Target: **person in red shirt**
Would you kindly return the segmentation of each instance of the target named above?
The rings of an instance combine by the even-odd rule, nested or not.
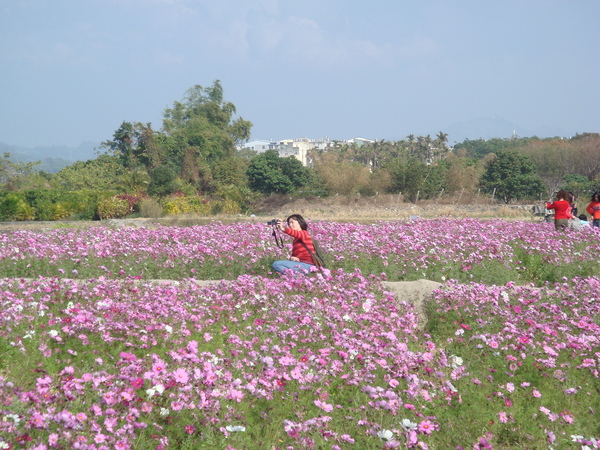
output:
[[[314,254],[315,250],[312,240],[307,230],[308,226],[306,222],[302,216],[298,214],[293,214],[286,219],[287,226],[286,228],[281,220],[277,220],[277,227],[284,233],[294,238],[293,242],[291,255],[288,260],[278,260],[273,262],[272,267],[277,272],[282,273],[290,269],[296,272],[304,270],[310,272],[314,264],[311,255],[306,247]]]
[[[555,230],[565,230],[568,226],[568,219],[572,218],[571,209],[571,205],[568,200],[569,195],[565,190],[560,190],[556,195],[557,200],[552,203],[548,202],[546,206],[547,209],[555,209],[554,223],[555,221]]]
[[[591,201],[585,210],[591,215],[593,219],[592,226],[595,227],[600,228],[600,192],[597,192],[592,195]]]

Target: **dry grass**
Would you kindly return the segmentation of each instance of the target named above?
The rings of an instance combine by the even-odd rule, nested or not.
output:
[[[147,227],[164,226],[182,226],[201,225],[216,221],[226,223],[243,221],[254,222],[265,222],[274,218],[285,218],[291,214],[298,213],[311,220],[355,221],[366,222],[385,220],[409,220],[413,218],[476,218],[491,219],[498,218],[510,220],[539,221],[531,212],[531,204],[508,205],[494,202],[474,196],[451,199],[443,198],[415,203],[404,202],[401,195],[380,195],[372,197],[352,196],[335,196],[324,198],[296,198],[289,196],[269,196],[256,209],[256,214],[251,216],[227,215],[202,216],[195,214],[185,214],[158,218],[111,220],[99,222],[0,222],[0,232],[5,231],[34,229],[38,230],[62,228],[84,228],[92,226],[143,226]]]
[[[327,198],[299,199],[288,198],[288,202],[283,202],[280,197],[270,205],[262,205],[260,215],[284,218],[293,213],[298,213],[309,219],[318,220],[356,220],[361,221],[372,220],[406,220],[414,217],[427,218],[449,217],[460,218],[474,217],[481,218],[499,218],[519,220],[540,220],[531,213],[531,205],[509,205],[493,203],[487,200],[473,198],[467,203],[452,202],[445,199],[438,201],[424,201],[416,203],[406,203],[401,196],[393,195],[381,195],[370,197],[353,196],[349,197],[336,196]]]

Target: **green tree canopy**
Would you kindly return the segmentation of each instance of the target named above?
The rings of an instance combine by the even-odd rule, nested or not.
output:
[[[536,173],[534,165],[528,157],[515,151],[501,151],[491,161],[487,167],[480,181],[482,187],[486,188],[502,198],[506,203],[510,203],[513,199],[534,198],[544,191],[544,186],[542,181]]]
[[[285,194],[293,192],[299,189],[309,181],[310,177],[309,171],[295,157],[290,157],[280,158],[276,150],[268,150],[252,159],[248,168],[247,173],[250,188],[258,192],[265,193],[280,193]]]
[[[174,102],[172,107],[165,110],[162,131],[154,131],[150,124],[123,122],[110,141],[103,142],[102,147],[117,157],[123,167],[134,171],[138,168],[143,168],[148,174],[159,174],[163,177],[167,171],[156,169],[167,165],[183,183],[190,183],[196,190],[211,191],[218,189],[220,180],[224,178],[221,173],[215,177],[212,172],[219,171],[218,166],[221,161],[237,158],[236,146],[249,139],[252,123],[240,117],[235,118],[236,109],[233,103],[224,101],[222,84],[217,80],[209,87],[195,86],[187,91],[183,100]],[[161,178],[157,183],[165,189],[165,180]],[[158,189],[155,182],[152,189]]]
[[[80,161],[70,166],[64,168],[52,176],[50,182],[53,187],[63,190],[72,191],[82,189],[110,190],[115,188],[119,183],[119,177],[122,177],[126,171],[116,156],[104,154],[93,160],[84,161]]]

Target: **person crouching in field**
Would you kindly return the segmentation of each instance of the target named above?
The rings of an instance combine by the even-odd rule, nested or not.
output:
[[[556,201],[547,203],[546,208],[555,210],[555,214],[554,218],[555,228],[557,231],[566,229],[568,226],[568,219],[572,218],[571,209],[571,205],[568,200],[569,196],[565,190],[560,190],[556,195]]]
[[[287,218],[287,228],[281,220],[277,220],[277,227],[284,233],[294,238],[293,242],[291,255],[288,260],[278,260],[273,262],[272,267],[277,272],[282,273],[290,269],[296,272],[304,270],[310,272],[315,265],[311,256],[315,251],[312,239],[307,230],[308,226],[304,218],[298,214],[293,214]]]

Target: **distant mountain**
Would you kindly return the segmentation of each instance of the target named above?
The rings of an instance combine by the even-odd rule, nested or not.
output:
[[[78,161],[86,161],[97,157],[95,150],[101,144],[90,142],[83,142],[78,147],[56,146],[49,146],[27,147],[12,145],[0,142],[0,156],[6,153],[10,153],[12,161],[26,162],[41,161],[41,163],[34,168],[39,171],[43,171],[53,173]]]

